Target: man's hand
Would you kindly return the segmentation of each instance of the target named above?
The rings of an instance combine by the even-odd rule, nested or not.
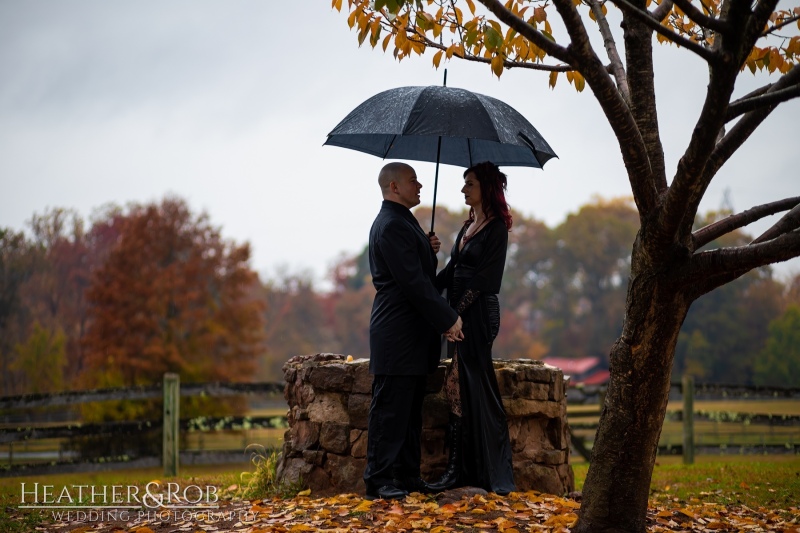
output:
[[[448,341],[455,342],[460,341],[464,339],[464,335],[462,331],[463,322],[460,316],[458,316],[457,320],[453,326],[444,333],[444,335]]]
[[[438,253],[439,251],[441,246],[441,242],[438,237],[435,233],[430,233],[429,236],[429,240],[434,253]]]

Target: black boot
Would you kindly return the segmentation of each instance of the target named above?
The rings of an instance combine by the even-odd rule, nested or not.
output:
[[[434,492],[440,492],[454,488],[459,486],[460,478],[462,447],[462,418],[451,414],[448,427],[449,455],[448,464],[444,473],[437,481],[428,484],[428,488]]]

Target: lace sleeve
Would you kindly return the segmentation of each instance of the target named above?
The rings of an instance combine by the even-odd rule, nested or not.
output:
[[[466,289],[464,293],[460,299],[456,307],[456,312],[460,315],[476,300],[481,293],[479,290],[470,289]]]

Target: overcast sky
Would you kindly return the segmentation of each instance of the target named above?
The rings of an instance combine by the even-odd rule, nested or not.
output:
[[[227,238],[253,245],[253,267],[267,277],[282,269],[310,271],[319,281],[338,254],[359,252],[381,201],[375,178],[384,161],[362,153],[322,145],[328,132],[353,108],[377,92],[399,86],[442,84],[442,71],[432,68],[430,57],[405,59],[401,64],[382,51],[359,47],[344,14],[331,9],[329,0],[314,2],[246,0],[90,1],[0,0],[0,227],[24,228],[31,215],[53,207],[74,208],[86,217],[103,204],[158,201],[169,193],[185,198],[196,213],[205,210]],[[546,75],[526,70],[507,71],[499,82],[486,66],[456,60],[448,64],[448,84],[496,97],[513,106],[532,122],[559,156],[542,169],[508,168],[510,205],[553,226],[598,194],[607,198],[631,194],[616,142],[591,93],[577,94],[562,76],[555,90],[548,89]],[[719,173],[700,209],[718,209],[727,188],[735,210],[799,194],[797,125],[800,101],[782,105]],[[689,52],[672,47],[657,47],[658,103],[668,167],[674,169],[693,129],[707,80],[704,64]],[[461,168],[444,166],[440,169],[439,205],[461,208]],[[432,203],[433,164],[412,162],[423,185],[422,204]],[[736,92],[740,96],[766,81],[746,73]],[[800,271],[797,260],[778,272]],[[766,221],[751,230],[754,234],[767,228]]]

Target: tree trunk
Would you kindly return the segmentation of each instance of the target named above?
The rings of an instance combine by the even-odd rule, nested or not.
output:
[[[672,362],[679,331],[690,305],[673,274],[677,269],[666,268],[655,274],[652,268],[632,277],[629,284],[623,333],[611,350],[611,377],[592,453],[592,460],[583,490],[583,500],[575,532],[645,532],[646,516],[651,478],[669,395]]]

